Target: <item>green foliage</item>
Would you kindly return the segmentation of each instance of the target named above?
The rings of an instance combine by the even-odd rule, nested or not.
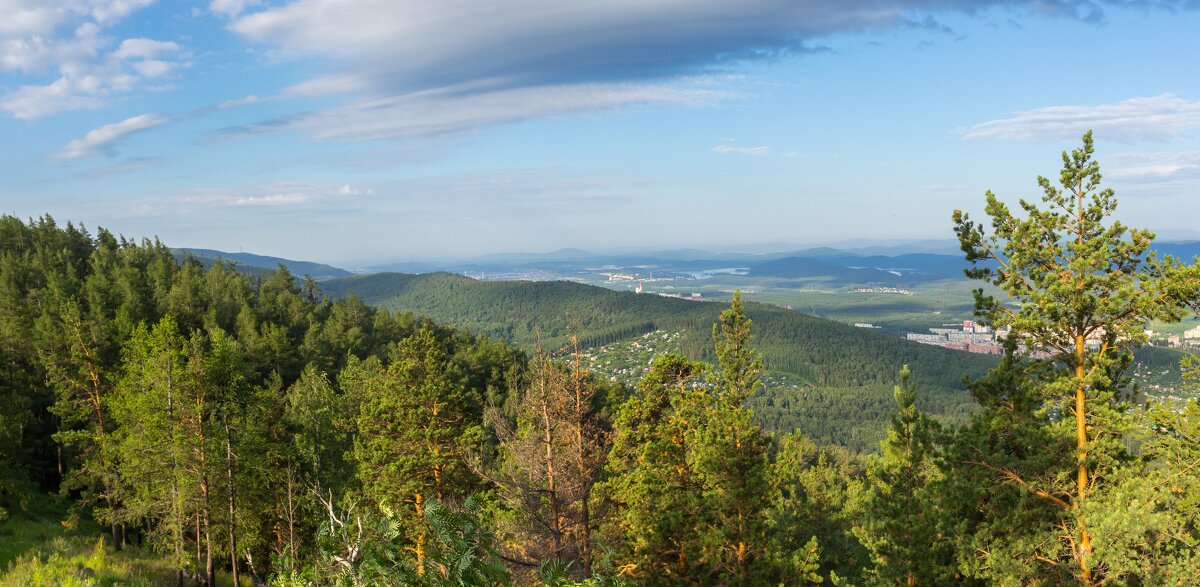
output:
[[[452,509],[435,500],[429,503],[425,510],[425,523],[429,530],[430,541],[422,580],[417,584],[445,587],[467,587],[497,585],[506,585],[510,583],[507,569],[500,560],[494,546],[494,537],[489,528],[480,522],[481,506],[477,497],[473,496],[466,500],[460,509]]]
[[[1132,448],[1137,432],[1133,408],[1122,390],[1134,347],[1146,340],[1142,329],[1149,320],[1176,321],[1200,295],[1200,267],[1147,252],[1154,235],[1108,220],[1118,205],[1113,190],[1100,188],[1101,177],[1089,131],[1080,148],[1064,155],[1059,187],[1040,177],[1044,208],[1022,200],[1020,218],[989,191],[986,199],[992,234],[960,212],[954,212],[955,228],[969,261],[990,263],[967,274],[999,287],[1016,306],[1004,304],[980,290],[976,292],[977,314],[986,325],[1011,328],[1008,358],[970,389],[983,408],[957,436],[949,458],[943,503],[958,544],[959,567],[968,575],[995,582],[1040,581],[1055,583],[1122,580],[1126,559],[1157,556],[1143,541],[1120,542],[1118,536],[1140,535],[1135,525],[1145,521],[1122,505],[1124,480],[1145,476],[1144,465]],[[1024,358],[1018,346],[1045,352],[1049,358]]]
[[[900,383],[893,389],[897,412],[893,417],[887,439],[881,445],[882,456],[874,458],[868,473],[868,487],[861,526],[856,529],[856,534],[871,553],[873,564],[868,575],[873,583],[888,585],[903,584],[942,584],[954,582],[952,546],[940,535],[935,499],[930,488],[940,477],[934,461],[939,457],[939,430],[937,424],[915,407],[917,393],[910,382],[910,372],[906,365],[900,372]]]
[[[419,517],[422,500],[443,499],[469,492],[471,475],[462,459],[462,451],[482,440],[481,419],[482,399],[478,390],[465,388],[447,377],[447,355],[429,327],[424,327],[414,336],[401,341],[393,348],[388,366],[373,360],[350,366],[342,381],[343,388],[359,405],[354,453],[365,495],[375,503],[400,508],[412,504]]]
[[[688,460],[690,427],[688,418],[694,418],[699,396],[707,394],[693,384],[704,368],[679,355],[666,355],[656,360],[650,372],[639,384],[640,397],[631,398],[619,410],[614,425],[613,441],[607,468],[609,478],[598,492],[615,505],[604,531],[606,540],[621,546],[616,559],[623,570],[643,584],[666,584],[671,576],[695,577],[712,571],[701,566],[700,547],[691,542],[693,524],[702,523],[703,499]]]
[[[980,376],[995,363],[995,358],[898,340],[892,335],[853,327],[769,305],[746,303],[743,310],[755,327],[750,343],[760,352],[767,373],[784,375],[788,384],[763,383],[748,401],[758,423],[771,431],[788,432],[799,429],[823,442],[842,444],[865,453],[876,449],[891,411],[890,388],[897,365],[908,364],[922,376],[924,391],[919,405],[934,416],[961,423],[972,408],[970,398],[963,393],[962,375]],[[582,347],[595,348],[658,330],[682,333],[672,349],[692,360],[718,361],[710,332],[724,309],[722,305],[621,292],[569,282],[480,282],[462,276],[441,273],[424,275],[376,274],[322,282],[322,291],[335,299],[355,295],[371,305],[423,315],[532,350],[539,340],[550,351],[565,346],[572,328],[578,328]]]
[[[618,412],[609,464],[608,497],[620,506],[609,532],[618,536],[627,546],[616,558],[628,574],[647,584],[721,583],[746,585],[762,584],[775,574],[768,542],[767,522],[768,484],[767,441],[742,403],[756,387],[762,363],[749,344],[750,325],[738,296],[712,332],[720,362],[705,385],[698,377],[707,369],[675,354],[659,358],[639,385],[641,397],[630,399]]]
[[[761,373],[763,369],[762,356],[750,347],[752,321],[746,317],[740,290],[734,292],[730,308],[722,312],[712,330],[712,336],[718,367],[712,374],[711,383],[733,403],[740,404],[756,393],[761,383]]]
[[[416,335],[419,324],[410,316],[376,311],[351,298],[335,302],[320,300],[284,270],[247,277],[218,262],[206,269],[193,262],[180,263],[158,242],[133,243],[102,230],[95,237],[71,225],[60,227],[49,217],[27,223],[0,216],[0,438],[0,507],[17,516],[36,491],[59,490],[76,502],[81,517],[96,515],[110,525],[115,545],[145,542],[178,571],[206,572],[210,557],[219,566],[270,575],[273,561],[287,561],[289,573],[314,554],[321,506],[313,488],[349,493],[358,491],[354,463],[345,459],[360,403],[329,380],[349,363],[385,360],[396,344]],[[477,396],[465,426],[479,429],[481,401],[502,398],[507,381],[523,362],[518,350],[428,323],[426,337],[446,359],[437,368],[442,379]]]
[[[135,524],[149,520],[152,533],[148,538],[151,544],[173,567],[182,568],[187,564],[184,539],[196,487],[196,478],[189,479],[188,472],[197,472],[188,445],[185,410],[187,390],[195,385],[184,354],[185,342],[175,322],[166,317],[152,328],[140,325],[126,345],[123,374],[111,401],[113,419],[116,429],[106,444],[109,459],[121,472],[121,500],[105,514],[112,522]]]
[[[464,587],[510,585],[509,574],[494,547],[494,537],[488,527],[481,522],[482,505],[476,496],[471,496],[458,508],[448,506],[437,500],[426,501],[422,518],[416,522],[425,538],[425,557],[418,561],[408,556],[413,547],[403,527],[414,522],[401,519],[390,508],[384,507],[374,513],[353,515],[351,507],[343,520],[331,515],[331,524],[322,533],[322,556],[326,563],[323,569],[303,569],[280,574],[272,582],[278,585],[287,585],[315,577],[317,582],[343,586],[397,586]]]
[[[611,561],[606,558],[594,567],[590,576],[582,580],[573,580],[573,563],[560,561],[549,560],[538,567],[538,577],[541,585],[545,587],[632,587],[636,584],[631,580],[615,573],[611,566]]]
[[[101,528],[89,517],[72,514],[70,502],[53,495],[31,495],[25,508],[14,512],[12,517],[0,523],[0,587],[41,587],[111,585],[146,586],[166,584],[172,577],[170,563],[151,550],[130,545],[120,552],[112,552],[110,543],[98,537]]]
[[[813,575],[857,578],[869,562],[869,554],[854,531],[864,514],[866,464],[862,457],[838,447],[820,446],[797,433],[783,436],[776,449],[769,477],[770,508],[767,513],[772,540],[772,555],[798,580],[813,581]]]

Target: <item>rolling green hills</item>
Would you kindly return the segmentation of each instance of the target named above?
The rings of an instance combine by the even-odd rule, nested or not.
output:
[[[860,450],[873,450],[891,410],[891,386],[901,365],[909,364],[922,391],[922,407],[945,419],[957,419],[970,410],[971,402],[961,383],[963,375],[981,375],[996,359],[912,343],[890,335],[817,318],[770,305],[747,304],[747,312],[754,324],[754,344],[763,353],[766,369],[788,383],[769,385],[754,401],[759,420],[770,429],[789,430],[802,425],[808,434]],[[692,301],[623,292],[569,282],[483,282],[448,273],[420,274],[383,273],[331,280],[320,284],[325,295],[338,298],[353,294],[369,305],[426,316],[440,322],[509,341],[528,349],[536,345],[540,333],[544,348],[555,349],[563,345],[574,328],[585,347],[599,347],[658,330],[680,333],[677,349],[691,358],[710,359],[711,327],[725,303]]]
[[[783,431],[798,429],[817,439],[864,451],[874,450],[893,407],[891,389],[900,366],[908,363],[921,393],[919,405],[943,421],[959,421],[974,408],[962,384],[963,375],[978,376],[995,363],[995,358],[909,342],[886,332],[858,328],[768,304],[748,303],[747,312],[754,324],[753,343],[763,354],[768,374],[764,388],[751,402],[760,423],[768,429]],[[565,281],[480,281],[450,273],[409,274],[383,273],[333,279],[320,284],[324,294],[337,299],[353,294],[369,305],[416,314],[512,343],[528,350],[540,343],[550,351],[566,346],[570,332],[576,332],[589,353],[614,367],[613,378],[622,379],[620,372],[640,373],[647,359],[644,334],[656,332],[671,333],[671,345],[656,352],[678,351],[690,358],[711,361],[711,328],[725,302],[700,302],[620,291]],[[1175,396],[1181,382],[1178,365],[1181,352],[1148,346],[1138,352],[1133,379],[1146,394],[1163,399]],[[629,353],[635,342],[639,352]]]
[[[585,346],[598,346],[658,329],[684,332],[680,350],[694,358],[707,358],[711,327],[725,304],[693,301],[616,291],[569,282],[483,282],[447,273],[413,275],[386,273],[332,280],[321,284],[323,293],[336,299],[352,293],[368,304],[428,316],[438,321],[531,348],[540,332],[545,347],[553,349],[563,344],[573,327]],[[861,329],[764,304],[748,304],[748,314],[754,322],[755,344],[763,353],[767,369],[792,374],[813,385],[858,385],[892,382],[901,364],[909,364],[925,384],[958,389],[963,374],[980,374],[993,363],[992,359],[913,343],[885,334]]]

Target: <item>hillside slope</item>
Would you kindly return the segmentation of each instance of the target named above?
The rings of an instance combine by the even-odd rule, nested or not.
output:
[[[447,273],[413,275],[392,273],[357,276],[324,282],[321,289],[334,299],[353,293],[368,304],[428,316],[436,320],[531,348],[540,332],[545,346],[552,348],[562,344],[573,325],[587,346],[605,344],[658,329],[685,331],[682,350],[694,358],[707,358],[712,325],[726,304],[692,301],[615,291],[571,282],[483,282]],[[857,328],[768,305],[747,304],[748,315],[754,322],[754,343],[763,353],[767,369],[791,373],[814,385],[855,385],[892,382],[899,367],[909,363],[924,383],[961,390],[960,380],[965,373],[980,374],[994,363],[992,359],[909,342],[890,335]]]
[[[323,280],[351,276],[351,272],[332,266],[314,262],[294,260],[248,253],[232,253],[208,249],[176,248],[172,249],[178,261],[189,256],[198,260],[207,267],[219,259],[231,262],[248,273],[258,275],[277,270],[278,265],[285,265],[293,275],[300,277],[310,276],[318,280]]]
[[[754,325],[753,344],[762,351],[766,368],[775,375],[751,404],[759,420],[768,429],[784,431],[799,429],[819,440],[841,444],[857,450],[874,450],[893,408],[891,388],[901,365],[911,367],[921,407],[946,421],[960,420],[974,406],[962,384],[963,375],[978,376],[995,363],[995,358],[913,343],[879,331],[863,329],[770,305],[749,303],[746,310]],[[570,282],[480,281],[450,273],[419,274],[384,273],[335,279],[321,283],[324,294],[338,299],[352,293],[369,305],[420,315],[532,349],[540,337],[544,347],[552,350],[564,346],[573,328],[585,346],[594,348],[634,339],[653,331],[678,332],[677,348],[691,358],[711,361],[711,329],[725,302],[698,302],[611,290]],[[1133,377],[1143,390],[1156,397],[1169,397],[1178,384],[1178,351],[1148,347],[1139,351]]]
[[[760,422],[769,429],[787,431],[800,427],[811,437],[861,450],[874,450],[892,410],[891,387],[902,364],[909,364],[922,391],[921,406],[944,419],[959,420],[973,405],[962,385],[963,375],[980,376],[996,359],[913,343],[886,334],[813,317],[775,306],[747,303],[747,313],[754,324],[753,344],[762,351],[766,368],[787,383],[769,385],[751,402]],[[483,282],[448,273],[418,275],[386,273],[331,280],[321,284],[324,294],[336,298],[354,294],[370,305],[427,316],[435,320],[532,348],[541,334],[543,347],[553,349],[563,346],[571,329],[575,328],[585,346],[596,347],[636,337],[655,330],[679,332],[678,349],[691,358],[710,360],[711,328],[726,303],[700,302],[623,292],[569,282]]]

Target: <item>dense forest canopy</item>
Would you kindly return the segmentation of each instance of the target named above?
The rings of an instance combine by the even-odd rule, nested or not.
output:
[[[724,306],[718,303],[700,303],[652,295],[638,295],[569,282],[483,282],[447,273],[416,275],[384,273],[332,280],[321,284],[322,292],[338,299],[352,293],[367,304],[392,309],[403,309],[527,348],[540,337],[543,345],[557,349],[574,330],[583,346],[597,346],[656,329],[684,331],[681,353],[696,360],[712,360],[713,353],[707,332]],[[963,374],[981,375],[995,360],[904,341],[888,335],[816,318],[771,305],[747,303],[746,314],[759,325],[752,338],[755,345],[763,353],[766,369],[791,373],[817,386],[850,386],[893,383],[896,364],[913,364],[926,384],[947,389],[960,389]]]
[[[1100,181],[1089,134],[1080,149],[1065,154],[1060,187],[1042,179],[1044,208],[1024,201],[1020,217],[989,193],[985,225],[956,212],[956,228],[968,260],[981,262],[972,273],[1021,303],[1004,305],[980,291],[975,302],[982,323],[1012,328],[1004,358],[984,373],[958,354],[924,354],[888,338],[733,299],[727,307],[629,296],[590,299],[574,284],[548,285],[537,300],[518,283],[457,297],[449,292],[484,286],[453,276],[382,278],[406,283],[408,299],[475,300],[450,307],[461,330],[404,312],[375,309],[350,293],[327,299],[316,282],[287,272],[247,275],[223,263],[181,262],[159,241],[136,242],[52,220],[0,217],[0,555],[2,584],[391,585],[895,585],[956,584],[1187,585],[1200,573],[1200,406],[1148,403],[1128,386],[1129,367],[1147,320],[1178,321],[1200,303],[1200,266],[1146,253],[1153,236],[1111,220],[1117,201]],[[633,389],[598,377],[581,360],[588,339],[637,326],[631,304],[654,306],[653,321],[689,327],[685,352],[658,355]],[[887,424],[872,455],[816,441],[810,435],[854,390],[894,382],[889,405],[863,404]],[[956,369],[967,375],[972,408],[947,424],[921,408],[939,378]],[[529,353],[477,332],[534,308],[549,318],[497,336],[518,340],[542,329],[557,348],[534,345]],[[808,391],[783,396],[763,388],[769,369],[792,370],[813,384]],[[805,339],[799,363],[776,365],[785,342]],[[28,536],[59,537],[27,545]]]
[[[949,422],[961,422],[973,407],[962,382],[964,375],[978,377],[997,362],[994,357],[964,353],[905,341],[883,333],[854,327],[765,304],[747,303],[744,310],[756,325],[751,343],[762,352],[768,372],[784,375],[788,384],[766,385],[749,400],[757,422],[770,431],[785,433],[799,429],[820,442],[838,444],[863,452],[875,452],[892,409],[891,388],[898,365],[910,364],[922,386],[921,408]],[[677,351],[693,360],[714,360],[709,331],[724,305],[621,292],[570,282],[483,282],[448,273],[414,275],[386,273],[338,279],[321,283],[321,292],[338,299],[352,294],[371,306],[413,312],[531,350],[538,344],[548,349],[562,348],[573,331],[582,347],[593,348],[660,330],[680,333]]]

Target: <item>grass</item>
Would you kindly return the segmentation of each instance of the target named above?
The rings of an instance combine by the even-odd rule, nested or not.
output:
[[[0,523],[0,587],[136,587],[174,584],[174,569],[151,551],[137,546],[127,546],[121,551],[113,550],[101,526],[88,518],[74,515],[66,499],[53,495],[42,495],[31,498],[24,509],[12,509],[9,518]],[[229,577],[218,575],[217,585],[230,585]]]

